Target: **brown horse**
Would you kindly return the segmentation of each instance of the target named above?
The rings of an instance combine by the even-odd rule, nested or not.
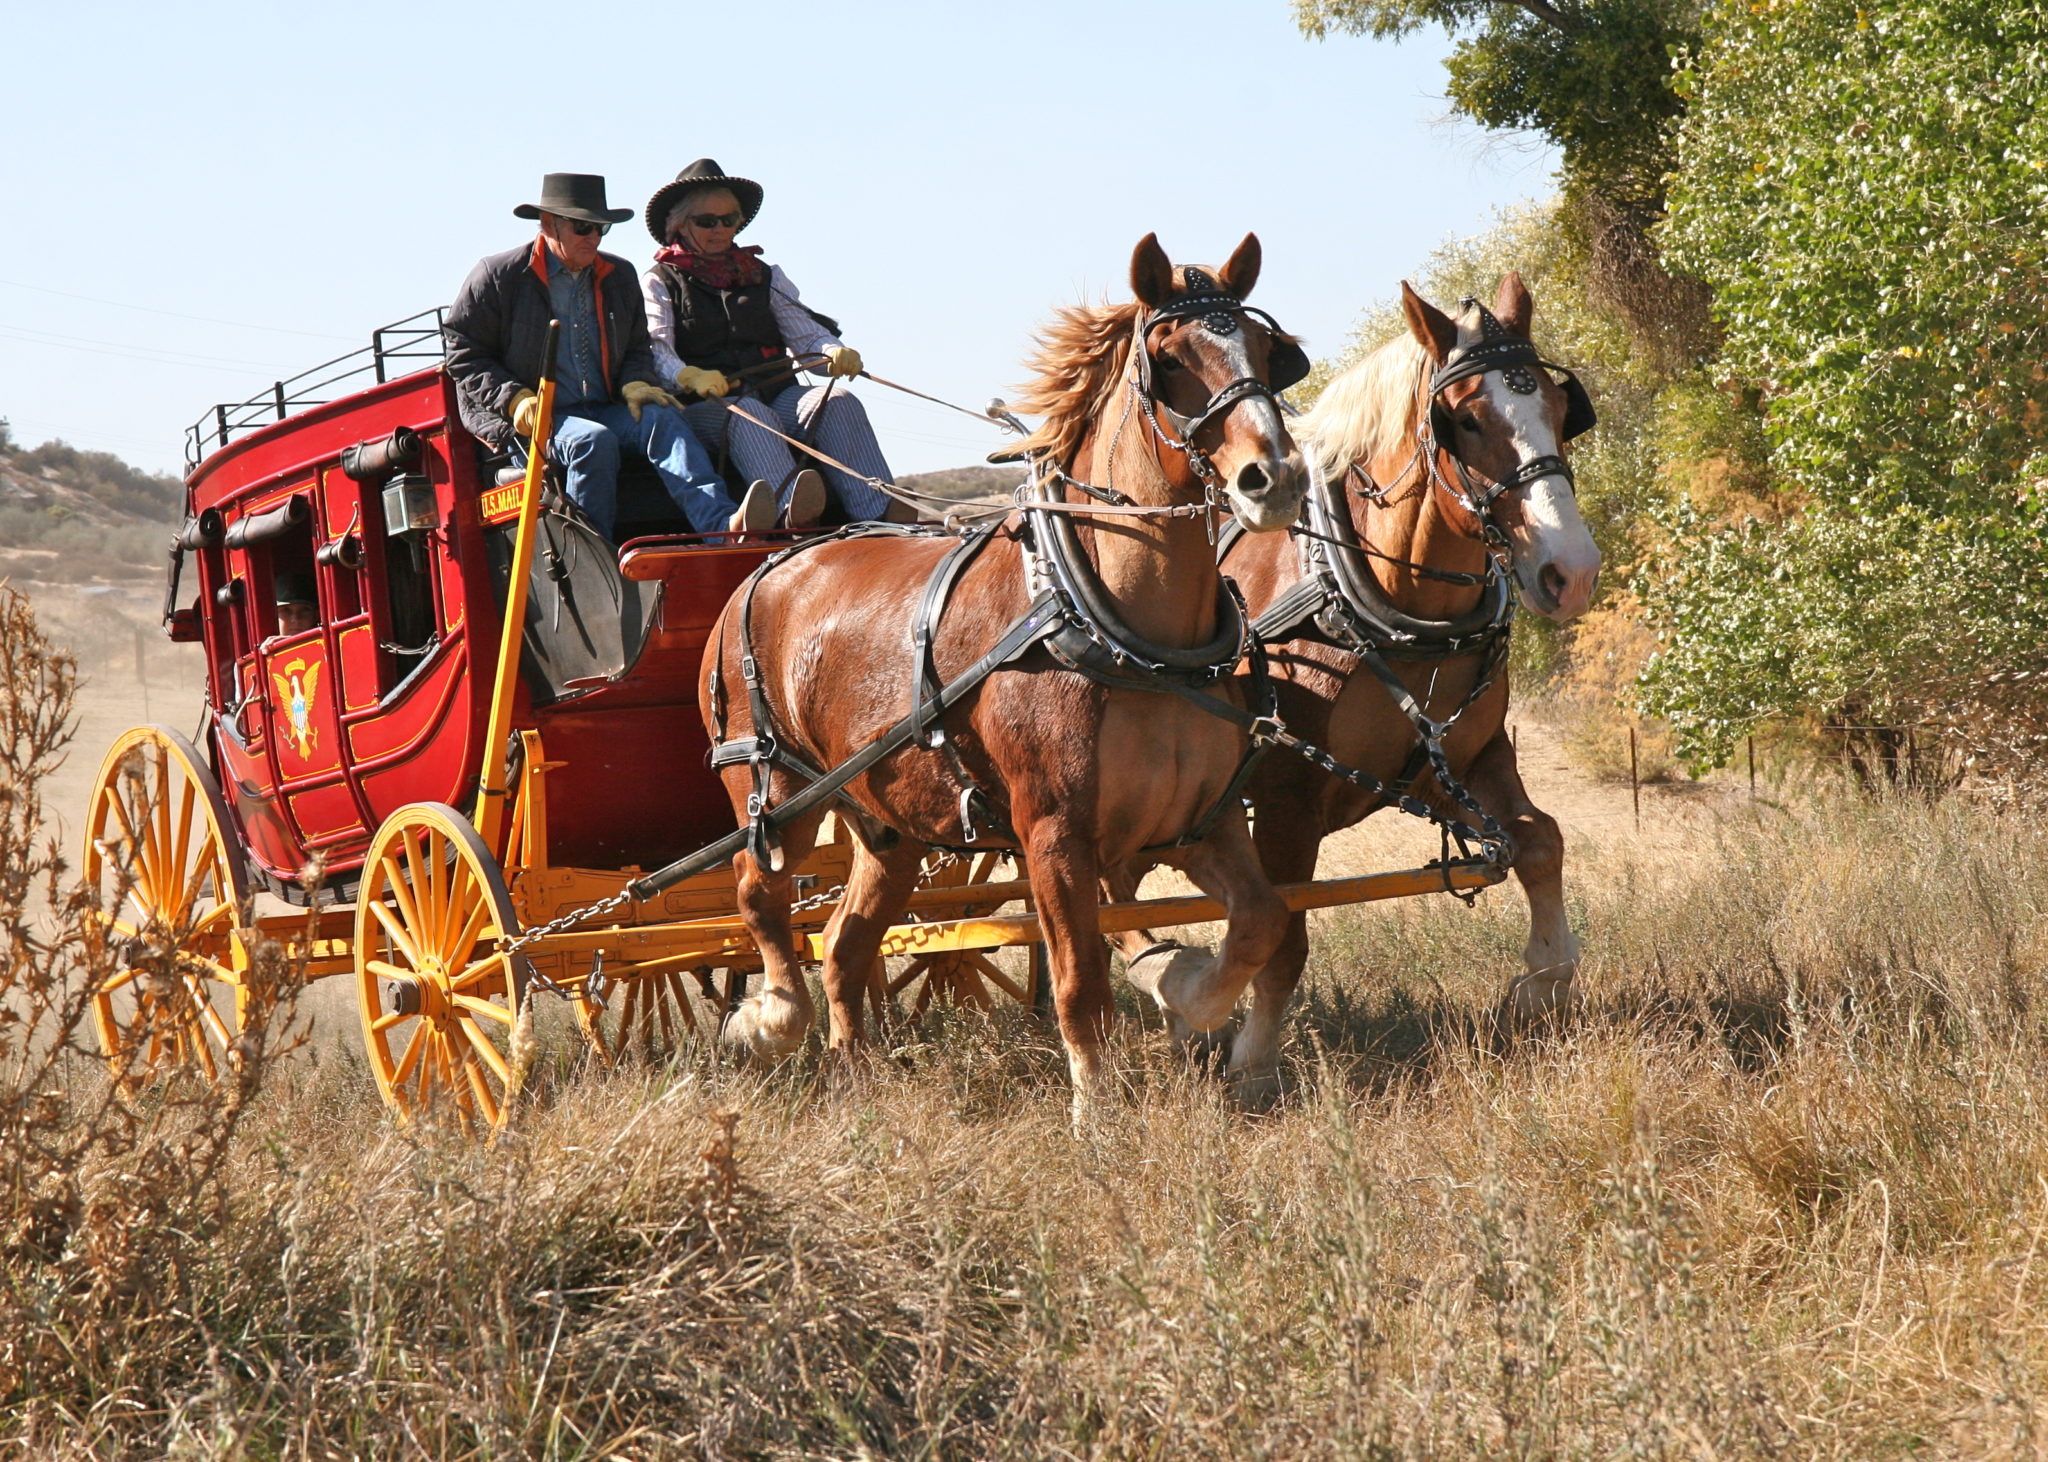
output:
[[[1556,822],[1528,799],[1504,722],[1510,695],[1505,663],[1511,572],[1524,604],[1554,620],[1571,620],[1589,607],[1600,556],[1578,512],[1561,442],[1592,424],[1591,403],[1567,372],[1561,384],[1526,340],[1534,304],[1518,273],[1508,274],[1490,312],[1471,300],[1455,321],[1402,285],[1407,332],[1331,382],[1298,426],[1315,478],[1304,534],[1241,538],[1229,547],[1224,568],[1241,584],[1269,647],[1283,721],[1294,732],[1391,787],[1384,796],[1324,773],[1295,756],[1268,755],[1250,783],[1256,842],[1266,872],[1277,884],[1312,879],[1322,838],[1360,820],[1411,788],[1441,816],[1476,826],[1423,757],[1418,729],[1387,682],[1356,651],[1363,641],[1431,722],[1453,722],[1440,740],[1447,768],[1506,834],[1532,919],[1523,973],[1512,982],[1501,1012],[1510,1026],[1548,1014],[1567,1002],[1580,953],[1562,898],[1563,843]],[[1308,955],[1306,915],[1295,914],[1275,958],[1255,976],[1249,1012],[1231,1044],[1228,1073],[1244,1102],[1261,1105],[1277,1092],[1279,1027]],[[1153,992],[1211,957],[1141,933],[1123,938],[1134,983]],[[1118,894],[1136,887],[1129,869],[1111,883]]]
[[[1229,686],[1246,629],[1216,566],[1212,530],[1220,513],[1267,534],[1296,518],[1306,475],[1267,384],[1276,361],[1289,376],[1300,347],[1242,303],[1259,273],[1259,243],[1249,235],[1221,270],[1176,269],[1149,235],[1132,256],[1133,304],[1064,310],[1042,340],[1027,408],[1045,419],[1027,443],[1039,502],[1073,506],[1026,508],[975,540],[881,532],[826,541],[769,565],[727,605],[706,657],[700,697],[736,811],[748,820],[900,730],[915,701],[930,704],[940,682],[974,683],[844,788],[861,841],[824,943],[831,1046],[848,1049],[862,1040],[863,991],[883,933],[900,916],[930,846],[1020,850],[1050,956],[1055,1007],[1070,1059],[1077,1122],[1101,1084],[1101,1042],[1114,1008],[1096,914],[1100,875],[1150,849],[1226,903],[1232,923],[1215,969],[1198,988],[1166,992],[1198,1019],[1220,999],[1225,1012],[1281,942],[1287,913],[1263,875],[1230,784],[1247,746],[1240,729],[1166,689],[1166,679]],[[765,960],[765,987],[730,1015],[725,1038],[760,1055],[786,1054],[803,1039],[813,1008],[791,941],[791,871],[814,843],[822,803],[735,856],[740,911]],[[994,648],[1004,662],[973,682]]]

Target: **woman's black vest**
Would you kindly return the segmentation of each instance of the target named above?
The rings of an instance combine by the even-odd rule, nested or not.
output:
[[[783,356],[787,349],[772,310],[769,279],[721,292],[706,286],[670,265],[659,265],[659,270],[671,301],[675,324],[675,347],[678,357],[687,365],[729,373]]]

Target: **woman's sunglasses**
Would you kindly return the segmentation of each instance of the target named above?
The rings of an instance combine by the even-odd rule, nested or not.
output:
[[[727,213],[703,213],[688,215],[686,221],[700,229],[725,228],[737,229],[743,221],[743,214],[736,211]]]
[[[601,237],[608,233],[611,225],[607,223],[596,223],[566,218],[558,220],[577,236],[588,236],[594,233]]]

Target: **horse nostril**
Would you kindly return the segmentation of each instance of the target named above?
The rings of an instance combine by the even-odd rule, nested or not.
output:
[[[1237,476],[1236,486],[1238,491],[1248,497],[1256,497],[1264,494],[1272,486],[1266,469],[1259,463],[1251,462],[1245,464],[1240,470]]]
[[[1538,576],[1540,587],[1553,603],[1562,603],[1569,585],[1567,578],[1555,563],[1545,563]]]

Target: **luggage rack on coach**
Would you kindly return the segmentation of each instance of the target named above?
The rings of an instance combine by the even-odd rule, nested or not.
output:
[[[373,330],[371,344],[274,383],[269,391],[241,402],[216,404],[186,431],[185,462],[188,471],[197,467],[209,452],[227,445],[238,434],[253,431],[285,419],[294,412],[326,404],[373,382],[378,384],[413,371],[439,366],[443,360],[441,337],[444,308],[438,306]],[[407,363],[394,372],[392,363]]]

